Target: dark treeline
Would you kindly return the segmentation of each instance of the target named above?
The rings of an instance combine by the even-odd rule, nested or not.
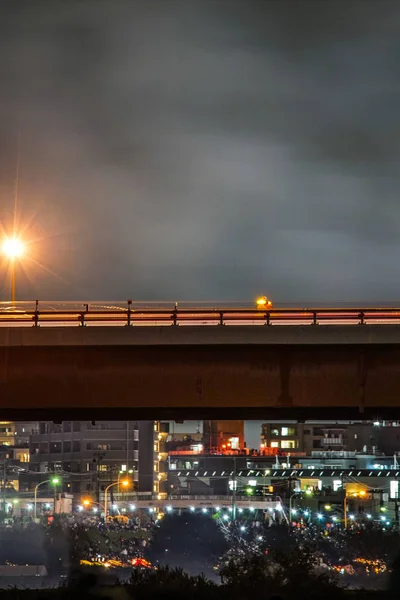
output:
[[[83,575],[68,586],[51,590],[26,590],[12,589],[1,592],[1,600],[42,600],[51,599],[60,600],[84,598],[91,600],[97,599],[124,600],[202,600],[252,600],[256,598],[262,600],[334,600],[365,600],[382,599],[393,600],[398,597],[397,589],[389,589],[385,591],[351,591],[338,587],[334,577],[314,574],[307,566],[309,559],[306,552],[293,566],[293,556],[285,555],[282,559],[282,568],[272,572],[265,568],[262,560],[253,560],[243,563],[243,570],[227,571],[223,577],[223,583],[219,585],[203,576],[190,576],[181,570],[162,566],[156,571],[139,571],[134,573],[129,583],[101,586],[101,577],[97,578],[95,572]]]

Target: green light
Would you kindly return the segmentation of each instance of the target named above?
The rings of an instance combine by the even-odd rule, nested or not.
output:
[[[327,504],[324,506],[325,510],[329,511],[329,509],[330,511],[332,507],[330,506],[332,505]]]
[[[382,512],[386,512],[387,510],[387,508],[382,506],[381,508],[380,506],[380,511]]]
[[[313,493],[312,490],[308,489],[306,491],[305,489],[305,494],[310,496]]]
[[[246,493],[250,495],[253,493],[253,489],[250,487],[246,489]]]
[[[59,481],[59,478],[56,477],[52,479],[51,482],[51,483],[55,485],[59,483],[60,479]]]

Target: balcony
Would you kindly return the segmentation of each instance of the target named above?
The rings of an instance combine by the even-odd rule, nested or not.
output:
[[[343,446],[345,443],[344,438],[340,437],[330,438],[326,437],[321,439],[321,442],[323,446]]]

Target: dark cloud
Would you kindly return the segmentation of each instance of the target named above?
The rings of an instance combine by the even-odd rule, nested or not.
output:
[[[20,138],[20,219],[33,218],[32,232],[41,240],[34,247],[36,259],[57,274],[58,278],[32,265],[19,290],[26,296],[161,299],[250,299],[261,290],[282,301],[372,301],[397,299],[400,203],[398,199],[400,144],[398,107],[400,103],[400,8],[398,1],[214,0],[39,0],[2,3],[0,10],[0,200],[6,221],[12,206],[17,142]]]

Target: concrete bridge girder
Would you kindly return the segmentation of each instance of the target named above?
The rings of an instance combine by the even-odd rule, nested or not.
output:
[[[343,343],[339,344],[336,328],[330,330],[336,343],[329,343],[331,333],[322,328],[309,326],[301,336],[296,326],[291,339],[286,327],[253,328],[244,336],[242,327],[236,339],[229,327],[203,328],[198,332],[183,331],[178,327],[166,327],[161,331],[128,331],[134,328],[117,328],[120,332],[94,332],[87,328],[80,328],[66,333],[55,328],[48,330],[38,328],[28,329],[25,335],[19,331],[6,334],[0,328],[0,411],[7,416],[42,411],[54,418],[61,413],[67,418],[83,418],[83,414],[107,415],[112,419],[131,412],[137,418],[157,418],[161,415],[201,418],[218,414],[220,418],[231,416],[235,412],[245,418],[273,418],[281,413],[292,419],[334,411],[337,418],[344,418],[345,412],[360,416],[367,413],[384,414],[385,410],[400,414],[400,344],[396,343],[400,330],[396,328],[396,337],[390,329],[387,343],[379,338],[370,326],[353,327],[350,332],[346,329]]]

